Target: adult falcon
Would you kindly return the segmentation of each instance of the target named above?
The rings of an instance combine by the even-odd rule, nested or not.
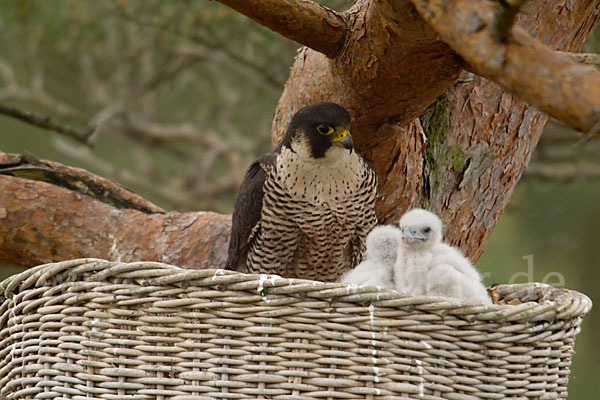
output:
[[[378,179],[369,164],[354,151],[350,130],[350,116],[344,108],[334,103],[322,102],[301,108],[292,118],[285,136],[275,150],[262,156],[251,164],[237,193],[232,219],[232,229],[226,268],[248,273],[278,274],[285,277],[335,281],[360,262],[365,248],[365,238],[377,222],[374,208]]]

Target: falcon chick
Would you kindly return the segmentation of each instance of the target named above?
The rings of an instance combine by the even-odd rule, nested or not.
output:
[[[396,263],[399,245],[402,238],[402,233],[397,227],[390,225],[382,225],[374,228],[368,235],[366,239],[366,253],[365,260],[361,262],[358,266],[344,275],[339,282],[348,283],[364,286],[377,286],[387,288],[395,288],[392,274],[394,266]]]
[[[350,130],[350,116],[344,108],[334,103],[322,102],[301,108],[292,118],[283,139],[273,151],[260,157],[251,164],[237,194],[232,219],[232,228],[226,268],[243,272],[275,274],[284,276],[335,282],[348,270],[360,262],[367,234],[377,223],[374,209],[377,186],[376,175],[370,165],[354,151]]]
[[[413,209],[402,216],[400,220],[400,226],[402,233],[402,240],[398,255],[398,259],[394,268],[394,277],[396,289],[412,295],[426,295],[452,297],[470,301],[493,304],[481,280],[481,276],[473,265],[462,254],[459,250],[442,242],[442,223],[439,217],[433,213],[422,209]]]

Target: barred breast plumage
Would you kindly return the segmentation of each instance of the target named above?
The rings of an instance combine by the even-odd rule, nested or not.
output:
[[[365,238],[377,222],[374,210],[377,184],[376,175],[367,162],[354,152],[348,136],[349,118],[342,108],[332,103],[321,103],[309,107],[320,106],[300,118],[300,122],[292,120],[286,137],[275,151],[258,159],[249,169],[236,199],[227,267],[244,272],[277,274],[282,276],[331,281],[335,281],[348,270],[359,263],[365,248]],[[329,137],[318,129],[325,124],[333,129]],[[328,142],[320,141],[318,135],[326,137]],[[327,113],[333,107],[333,117]]]

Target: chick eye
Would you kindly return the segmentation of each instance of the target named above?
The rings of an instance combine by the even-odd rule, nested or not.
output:
[[[317,129],[320,134],[327,135],[333,133],[333,128],[330,126],[325,124],[321,124],[319,125],[318,125]]]
[[[424,233],[429,233],[431,230],[431,228],[429,227],[425,227],[423,230]]]

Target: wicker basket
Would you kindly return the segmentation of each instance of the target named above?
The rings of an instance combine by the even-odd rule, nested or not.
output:
[[[41,265],[4,281],[0,289],[3,294],[0,312],[0,393],[8,399],[313,399],[419,398],[425,399],[566,398],[573,344],[583,316],[592,306],[586,295],[539,284],[501,285],[495,290],[500,299],[512,304],[490,306],[461,303],[446,298],[406,297],[392,290],[243,274],[218,270],[186,270],[163,264],[146,262],[125,263],[88,259]]]

